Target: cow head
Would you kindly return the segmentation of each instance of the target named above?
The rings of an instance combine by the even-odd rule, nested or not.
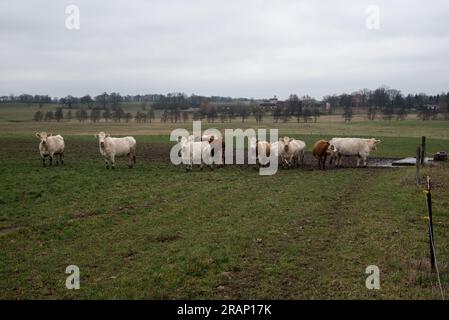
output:
[[[287,137],[282,137],[284,138],[280,138],[279,140],[283,146],[283,148],[284,152],[288,152],[289,148],[289,143],[294,139]]]
[[[38,137],[41,141],[42,145],[45,146],[47,145],[47,138],[53,135],[50,133],[47,134],[46,132],[40,132],[42,133],[37,133],[35,134],[37,138]]]
[[[337,153],[337,150],[335,146],[330,144],[331,143],[327,142],[328,148],[327,146],[327,151],[326,151],[328,155],[333,155]]]
[[[107,134],[103,132],[99,132],[98,134],[95,134],[95,136],[99,141],[100,147],[103,148],[105,147],[105,139],[111,136],[109,135],[111,134]]]
[[[370,150],[375,151],[377,150],[377,147],[381,142],[382,141],[374,138],[372,138],[367,140]]]

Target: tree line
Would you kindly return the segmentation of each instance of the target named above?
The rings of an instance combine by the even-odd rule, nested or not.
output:
[[[129,121],[133,119],[138,122],[149,122],[154,120],[154,110],[160,110],[160,122],[183,122],[190,118],[197,120],[228,122],[237,118],[244,123],[251,116],[258,122],[262,122],[268,116],[272,117],[273,122],[285,122],[289,121],[304,122],[317,121],[322,114],[332,114],[341,113],[345,122],[350,122],[355,113],[365,112],[368,119],[403,120],[412,112],[416,113],[421,120],[439,119],[442,114],[444,119],[449,120],[449,92],[436,95],[416,94],[403,95],[399,90],[383,87],[373,90],[363,89],[350,94],[346,93],[326,96],[321,100],[317,100],[306,95],[301,97],[292,93],[287,100],[274,103],[246,98],[212,97],[193,95],[188,96],[181,93],[123,96],[118,93],[103,93],[94,97],[87,95],[80,97],[69,96],[61,98],[51,98],[47,95],[31,95],[25,94],[17,96],[0,97],[1,102],[13,101],[25,103],[28,105],[37,104],[40,110],[44,104],[50,103],[59,105],[55,112],[35,112],[34,121],[58,121],[75,118],[82,122],[88,120],[95,122],[102,120],[107,121]],[[127,102],[138,102],[143,110],[133,114],[123,111],[121,105]],[[65,115],[63,109],[68,109]]]

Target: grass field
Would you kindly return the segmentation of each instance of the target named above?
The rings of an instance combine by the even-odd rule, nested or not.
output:
[[[414,184],[414,169],[360,169],[348,168],[323,171],[311,168],[279,171],[275,176],[263,177],[253,168],[228,166],[222,169],[186,172],[168,162],[169,145],[168,134],[177,124],[121,124],[35,123],[24,120],[32,118],[23,112],[21,122],[14,110],[0,110],[0,134],[2,138],[0,203],[0,298],[20,299],[142,298],[147,299],[175,298],[346,299],[439,299],[435,275],[430,274],[427,262],[428,248],[426,223],[422,218],[426,213],[423,191]],[[429,138],[429,153],[449,149],[448,122],[407,120],[403,122],[366,121],[359,119],[345,126],[339,118],[323,118],[316,124],[277,124],[267,121],[262,127],[280,128],[280,133],[303,138],[309,145],[319,138],[328,138],[336,135],[376,137],[384,141],[373,156],[395,158],[414,154],[422,134]],[[444,287],[448,290],[449,220],[449,169],[447,165],[424,169],[434,180],[434,213],[437,254]],[[122,158],[115,171],[105,169],[92,134],[103,129],[115,135],[134,134],[138,142],[137,168],[129,170]],[[42,130],[64,134],[66,142],[66,166],[41,168],[34,132]],[[381,269],[381,291],[368,291],[365,286],[365,267],[375,264]],[[65,289],[65,267],[73,264],[80,268],[82,289],[74,291]],[[229,124],[208,124],[204,127],[233,128],[244,127],[239,121]],[[256,127],[252,120],[243,125]]]

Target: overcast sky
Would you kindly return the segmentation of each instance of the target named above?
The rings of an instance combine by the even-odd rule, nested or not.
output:
[[[342,0],[338,1],[260,0],[163,0],[159,1],[137,0],[104,1],[82,0],[0,0],[0,95],[27,93],[56,96],[92,94],[115,91],[125,94],[182,92],[192,94],[258,98],[277,96],[285,99],[290,93],[307,94],[320,98],[325,95],[387,85],[401,90],[405,93],[425,92],[434,94],[449,90],[449,0],[392,0],[386,1]],[[66,29],[66,6],[76,4],[80,10],[80,30]],[[366,28],[366,8],[376,4],[380,10],[380,29]]]

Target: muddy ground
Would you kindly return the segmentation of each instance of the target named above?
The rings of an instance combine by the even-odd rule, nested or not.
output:
[[[137,165],[144,163],[149,163],[170,164],[170,152],[172,145],[164,143],[153,143],[139,143],[137,150]],[[96,142],[80,141],[71,141],[66,143],[65,161],[68,162],[88,160],[102,162],[98,146]],[[0,155],[0,157],[4,159],[20,157],[24,157],[28,158],[31,154],[35,155],[36,162],[40,162],[40,157],[38,149],[38,141],[22,140],[16,140],[12,141],[4,141],[5,150],[14,150],[14,152],[4,153]],[[391,168],[393,161],[398,159],[370,157],[368,161],[368,167],[379,168]],[[301,169],[311,170],[318,169],[318,164],[316,159],[312,156],[311,152],[306,152],[304,163],[301,167]],[[356,157],[350,158],[343,158],[342,162],[344,167],[356,168]],[[326,164],[327,169],[335,169],[335,167],[329,165],[329,158]],[[247,153],[245,150],[245,163],[247,163]],[[116,161],[121,162],[125,159],[119,159]]]

